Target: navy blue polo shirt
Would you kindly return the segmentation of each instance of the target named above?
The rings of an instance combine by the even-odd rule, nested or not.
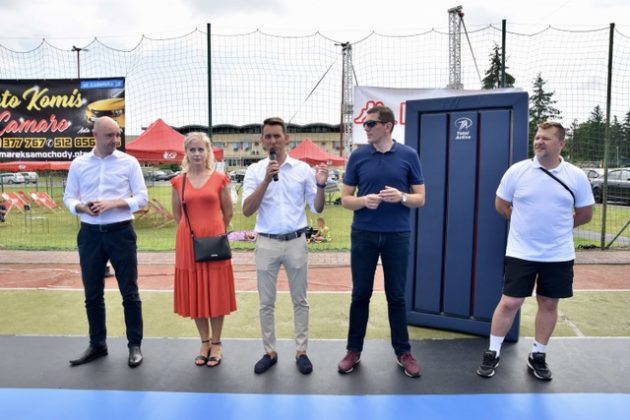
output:
[[[357,196],[361,197],[372,193],[377,194],[387,186],[395,188],[403,192],[410,192],[410,186],[424,184],[421,166],[417,152],[410,147],[394,141],[392,148],[384,153],[379,152],[370,144],[359,148],[352,152],[348,161],[343,177],[343,184],[357,188]],[[360,230],[378,232],[410,232],[410,209],[400,203],[389,203],[381,202],[377,209],[373,210],[363,208],[355,211],[353,219],[352,228]]]

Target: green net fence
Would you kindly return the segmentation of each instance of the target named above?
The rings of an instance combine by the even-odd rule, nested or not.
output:
[[[291,134],[295,144],[309,136],[331,153],[340,154],[340,128],[343,88],[343,62],[341,42],[319,33],[307,36],[275,36],[258,31],[236,35],[211,34],[211,57],[208,61],[208,35],[206,31],[197,29],[187,34],[166,39],[156,39],[144,36],[133,46],[115,47],[96,38],[80,48],[62,49],[46,40],[28,50],[17,50],[0,45],[0,79],[33,79],[125,77],[126,135],[131,140],[158,118],[175,127],[208,126],[210,119],[208,71],[212,74],[211,121],[216,134],[213,140],[227,151],[225,156],[238,155],[239,159],[226,159],[227,170],[239,169],[247,159],[261,156],[257,127],[264,118],[277,115],[298,127],[321,127],[295,130]],[[506,72],[515,79],[514,86],[535,94],[537,77],[544,82],[541,86],[568,131],[565,159],[600,176],[593,184],[598,202],[592,222],[575,230],[576,243],[580,246],[630,246],[630,183],[625,172],[616,169],[630,167],[630,37],[617,29],[613,30],[612,79],[609,139],[607,147],[605,139],[610,28],[580,31],[549,28],[506,32]],[[375,33],[352,43],[352,79],[354,85],[402,88],[443,88],[449,84],[449,32],[434,30],[403,36],[392,36]],[[31,203],[31,210],[12,209],[0,225],[0,248],[74,249],[77,221],[63,207],[43,208]],[[461,37],[461,79],[464,89],[481,89],[494,47],[501,45],[502,29],[492,26],[473,29]],[[136,220],[140,249],[145,250],[171,250],[174,245],[174,223],[167,218],[170,207],[170,183],[149,181],[150,196],[164,207],[164,212],[149,212]],[[331,193],[324,216],[331,231],[332,241],[314,246],[323,249],[349,249],[349,229],[352,213],[332,204],[339,193]],[[0,185],[2,192],[46,192],[58,204],[62,204],[64,172],[41,173],[38,183],[26,185]],[[244,218],[237,203],[232,230],[250,230],[254,224],[253,218]],[[221,137],[219,127],[236,127],[228,137]],[[601,183],[604,166],[610,168],[608,184]],[[315,225],[316,216],[308,214],[310,222]],[[240,194],[239,184],[235,184],[234,193]],[[247,248],[251,244],[235,244]]]

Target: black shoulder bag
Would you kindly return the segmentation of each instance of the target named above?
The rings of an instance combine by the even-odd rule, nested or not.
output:
[[[571,195],[573,199],[574,208],[576,201],[575,196],[573,192],[564,182],[554,175],[549,171],[543,167],[541,165],[540,169],[545,173],[563,186]]]
[[[232,255],[228,238],[226,234],[216,236],[200,237],[196,237],[190,223],[186,208],[184,196],[187,174],[184,174],[183,178],[182,195],[182,207],[186,220],[191,232],[195,262],[204,262],[231,259]]]

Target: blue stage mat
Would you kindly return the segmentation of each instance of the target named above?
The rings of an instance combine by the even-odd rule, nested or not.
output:
[[[342,396],[322,395],[303,395],[219,394],[175,392],[119,391],[47,389],[25,389],[7,388],[0,390],[0,416],[8,420],[75,419],[103,420],[108,419],[222,419],[248,419],[307,420],[428,419],[458,420],[462,419],[559,420],[627,420],[630,409],[630,394],[528,394],[422,395],[346,395]]]

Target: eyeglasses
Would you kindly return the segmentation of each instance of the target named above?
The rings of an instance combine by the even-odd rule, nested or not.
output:
[[[362,123],[363,127],[366,128],[366,127],[371,128],[375,127],[378,123],[386,124],[386,122],[378,120],[367,120]]]

